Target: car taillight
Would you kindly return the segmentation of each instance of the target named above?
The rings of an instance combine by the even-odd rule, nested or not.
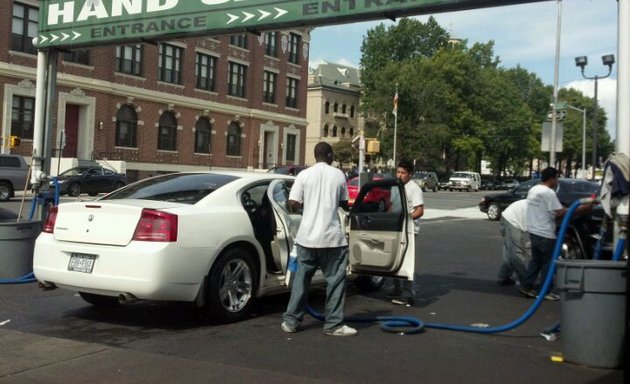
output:
[[[134,233],[133,240],[143,241],[164,242],[173,242],[177,241],[178,223],[178,219],[177,215],[165,212],[148,209],[143,209],[141,216]]]
[[[42,231],[48,233],[54,233],[54,228],[57,216],[58,209],[59,208],[55,206],[53,207],[48,208],[47,215],[43,227]]]

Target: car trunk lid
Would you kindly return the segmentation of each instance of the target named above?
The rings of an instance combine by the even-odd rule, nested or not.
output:
[[[83,243],[123,246],[129,243],[132,239],[143,209],[148,208],[159,210],[180,206],[181,204],[169,202],[136,200],[130,201],[121,200],[116,202],[108,201],[100,201],[82,202],[62,204],[58,206],[58,213],[54,228],[54,236],[56,240]]]

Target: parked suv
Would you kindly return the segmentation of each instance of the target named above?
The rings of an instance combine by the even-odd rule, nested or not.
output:
[[[6,201],[15,196],[15,191],[24,189],[28,182],[28,171],[29,167],[23,157],[18,155],[4,154],[0,154],[0,201]]]
[[[420,187],[421,187],[423,191],[431,190],[435,192],[438,190],[438,178],[436,172],[431,172],[419,171],[412,176],[412,180]]]

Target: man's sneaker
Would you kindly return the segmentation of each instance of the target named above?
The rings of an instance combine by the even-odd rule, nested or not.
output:
[[[545,300],[554,301],[558,301],[560,299],[559,295],[558,295],[554,293],[547,293],[544,297]]]
[[[343,325],[331,330],[326,330],[325,329],[324,334],[330,336],[353,336],[357,334],[357,330],[346,325]]]
[[[297,331],[297,327],[293,326],[292,326],[285,321],[284,320],[281,324],[281,328],[283,332],[288,333],[296,333]]]
[[[402,297],[398,297],[393,299],[390,301],[394,304],[401,305],[410,306],[414,305],[415,301],[413,300],[415,299]]]
[[[532,289],[521,288],[519,291],[520,293],[529,298],[537,298],[537,292]]]
[[[504,278],[506,279],[499,279],[496,283],[500,286],[511,286],[515,285],[515,281],[513,279],[509,278]]]

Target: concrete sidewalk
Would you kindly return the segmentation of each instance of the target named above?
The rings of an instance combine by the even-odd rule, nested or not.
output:
[[[85,383],[248,383],[331,383],[331,381],[318,380],[270,371],[179,358],[160,354],[148,353],[96,344],[42,336],[0,328],[0,383],[58,383],[62,384]]]

